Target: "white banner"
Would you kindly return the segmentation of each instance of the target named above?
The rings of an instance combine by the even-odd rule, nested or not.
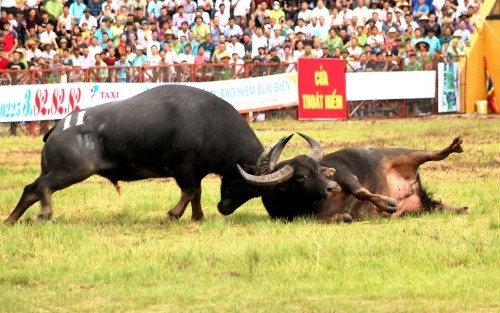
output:
[[[109,102],[123,100],[162,84],[158,83],[74,83],[70,84],[25,85],[17,86],[0,86],[0,122],[34,121],[43,120],[58,120],[74,110],[87,108]],[[256,111],[287,106],[296,106],[298,102],[297,73],[288,73],[254,78],[186,84],[208,91],[229,102],[241,113]],[[346,85],[347,101],[434,98],[436,93],[436,71],[419,71],[417,72],[359,72],[346,74]]]
[[[74,110],[87,108],[102,104],[126,99],[162,84],[155,83],[73,83],[71,84],[54,84],[7,86],[0,86],[0,122],[34,121],[45,120],[59,120]],[[262,77],[223,81],[196,83],[185,83],[210,92],[232,104],[238,111],[243,112],[257,111],[276,107],[297,105],[297,77],[295,73],[289,73]]]
[[[346,95],[347,101],[379,100],[402,99],[411,99],[434,98],[436,93],[435,82],[436,84],[436,75],[435,71],[410,71],[406,72],[366,72],[346,73]]]

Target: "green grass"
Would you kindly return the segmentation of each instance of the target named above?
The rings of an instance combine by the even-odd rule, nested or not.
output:
[[[319,122],[276,121],[251,124],[262,142],[268,144],[293,131],[301,131],[317,139],[330,151],[347,146],[400,146],[418,149],[440,149],[449,144],[455,135],[463,134],[465,152],[436,163],[428,163],[420,168],[424,184],[435,192],[435,196],[455,205],[468,205],[472,213],[466,216],[454,216],[447,213],[397,219],[374,219],[351,224],[325,225],[306,219],[288,223],[270,221],[259,199],[250,201],[230,216],[221,216],[215,208],[219,198],[219,179],[213,175],[204,179],[202,201],[206,219],[199,223],[191,222],[189,209],[180,221],[166,222],[166,212],[178,199],[180,192],[173,181],[162,179],[122,184],[122,195],[118,196],[112,185],[100,177],[96,177],[54,194],[54,220],[43,225],[23,222],[33,218],[40,206],[35,205],[26,212],[21,222],[12,227],[0,226],[0,312],[499,312],[500,305],[500,118],[431,118],[426,119],[370,121]],[[0,130],[0,214],[4,219],[12,211],[25,185],[33,181],[38,175],[41,138],[8,137],[3,126]],[[296,136],[286,147],[283,159],[308,151],[305,141]]]

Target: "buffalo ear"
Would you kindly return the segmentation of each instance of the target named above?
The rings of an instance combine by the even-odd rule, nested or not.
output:
[[[321,174],[328,178],[332,178],[334,175],[336,170],[334,169],[336,168],[328,167],[324,167],[320,166],[320,170]]]

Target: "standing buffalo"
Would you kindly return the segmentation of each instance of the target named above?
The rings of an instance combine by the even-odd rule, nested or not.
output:
[[[49,219],[52,214],[51,196],[55,192],[82,181],[95,174],[109,179],[120,192],[118,181],[130,181],[161,177],[174,177],[181,190],[180,200],[167,214],[172,218],[180,218],[191,201],[193,221],[204,217],[200,202],[202,178],[211,173],[222,175],[221,198],[218,207],[220,211],[233,211],[249,199],[258,196],[258,188],[244,181],[238,172],[236,164],[256,164],[264,149],[244,118],[227,102],[205,91],[192,87],[177,85],[167,85],[154,88],[128,99],[71,113],[62,120],[45,136],[41,159],[41,174],[34,182],[26,186],[17,205],[5,222],[9,224],[15,223],[32,204],[41,201],[41,210],[36,219]]]
[[[361,219],[368,216],[385,216],[398,217],[406,213],[440,211],[444,210],[459,213],[467,213],[467,207],[455,208],[433,199],[422,185],[418,171],[420,165],[426,162],[443,160],[453,153],[463,153],[461,136],[456,137],[448,147],[438,151],[422,151],[399,148],[375,148],[345,149],[323,156],[322,148],[316,141],[306,135],[300,134],[313,147],[313,153],[308,156],[304,155],[276,164],[282,149],[290,138],[286,137],[268,149],[259,160],[268,160],[269,167],[259,175],[250,174],[237,166],[245,180],[263,189],[262,199],[266,209],[271,217],[290,220],[300,216],[313,216],[320,220],[328,222],[344,221],[348,222],[354,219]]]

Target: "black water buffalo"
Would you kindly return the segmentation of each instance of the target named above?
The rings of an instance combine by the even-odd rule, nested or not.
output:
[[[180,200],[167,214],[172,218],[180,218],[191,201],[192,219],[198,220],[204,217],[200,202],[202,178],[211,172],[222,175],[221,198],[217,208],[222,211],[233,211],[249,199],[258,196],[258,188],[244,181],[238,172],[236,164],[255,164],[264,150],[261,143],[242,116],[227,102],[205,91],[192,87],[177,85],[167,85],[157,87],[125,100],[73,112],[58,123],[44,138],[45,143],[41,157],[41,174],[34,182],[26,186],[17,205],[5,222],[9,224],[15,223],[31,205],[40,200],[42,208],[36,219],[49,219],[52,214],[51,196],[55,192],[82,181],[95,174],[109,179],[120,192],[118,181],[131,181],[159,177],[174,177],[181,190]]]
[[[450,145],[442,150],[434,151],[420,151],[401,148],[375,148],[343,149],[323,157],[322,149],[315,140],[305,135],[299,134],[308,141],[315,151],[311,156],[299,156],[276,165],[279,155],[289,138],[285,138],[266,150],[267,156],[261,156],[259,160],[269,159],[270,167],[260,175],[248,173],[238,166],[241,174],[246,180],[262,189],[262,200],[267,211],[272,218],[291,220],[300,216],[312,216],[323,221],[330,222],[358,220],[368,216],[384,216],[398,217],[406,213],[427,212],[438,210],[446,210],[458,213],[467,213],[467,207],[456,208],[433,199],[422,185],[418,171],[420,165],[426,162],[443,160],[453,153],[463,153],[461,136],[456,137]]]

